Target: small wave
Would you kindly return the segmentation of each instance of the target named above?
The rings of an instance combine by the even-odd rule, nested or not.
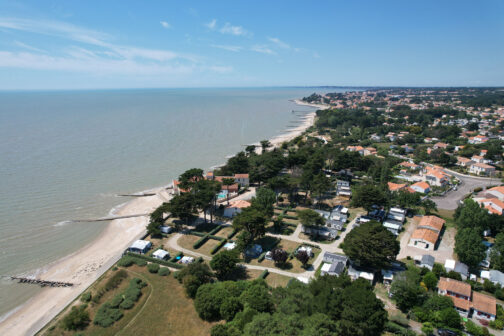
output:
[[[53,227],[59,227],[64,226],[68,224],[72,223],[72,221],[66,220],[65,221],[61,221],[53,225]]]
[[[117,215],[117,212],[124,206],[128,203],[130,202],[125,202],[120,204],[116,206],[115,206],[110,210],[108,214],[109,216],[113,216]]]

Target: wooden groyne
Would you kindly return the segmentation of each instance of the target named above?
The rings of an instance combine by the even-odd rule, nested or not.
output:
[[[42,287],[71,287],[75,285],[73,283],[56,281],[44,280],[33,278],[17,277],[11,276],[10,279],[16,281],[19,283],[33,284],[38,285]]]
[[[115,216],[103,217],[95,219],[80,219],[70,220],[70,222],[90,222],[105,221],[109,221],[119,219],[133,218],[137,217],[150,216],[150,213],[145,213],[143,214],[138,214],[119,216]]]
[[[145,197],[154,196],[157,194],[155,193],[136,193],[132,194],[119,194],[116,196],[123,197]]]

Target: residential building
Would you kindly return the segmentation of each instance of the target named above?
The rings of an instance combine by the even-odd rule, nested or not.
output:
[[[342,274],[345,268],[345,265],[341,262],[337,262],[333,263],[330,263],[332,264],[326,263],[324,264],[321,269],[321,275],[323,276],[325,275],[338,276]]]
[[[415,230],[412,234],[408,245],[427,250],[434,250],[438,242],[439,236],[444,226],[445,222],[444,220],[438,217],[434,216],[424,216],[420,221]]]
[[[496,285],[501,285],[499,286],[504,287],[504,273],[501,272],[497,270],[492,270],[488,271],[484,270],[486,271],[481,271],[480,277],[483,279],[487,279]]]
[[[423,254],[425,255],[419,255],[414,258],[416,264],[421,268],[428,268],[431,272],[435,263],[435,258],[432,256],[428,254]]]
[[[128,249],[128,251],[141,254],[144,254],[151,248],[152,244],[150,241],[142,240],[136,240]]]
[[[490,214],[493,214],[502,215],[504,211],[504,202],[496,198],[491,198],[487,199],[473,199],[477,202],[481,205],[482,205],[487,209]]]
[[[426,182],[417,182],[410,186],[410,188],[416,192],[417,192],[425,194],[429,192],[430,192],[430,185]]]
[[[463,280],[466,280],[469,276],[469,269],[467,265],[458,261],[453,260],[451,259],[447,259],[444,266],[446,271],[448,272],[453,271],[460,274]]]
[[[242,211],[243,209],[251,206],[251,203],[247,201],[243,200],[238,200],[234,201],[231,201],[228,206],[224,209],[224,212],[223,216],[226,217],[231,218]]]
[[[495,167],[484,163],[475,163],[470,166],[469,172],[479,175],[489,176],[494,175],[495,171]]]
[[[166,260],[170,258],[170,254],[169,252],[162,249],[157,249],[152,255],[152,257],[161,260]]]
[[[487,190],[487,194],[489,194],[496,197],[497,198],[502,201],[504,201],[504,186],[498,186]]]
[[[408,186],[405,184],[398,184],[390,182],[388,182],[388,187],[391,192],[394,192],[405,189]]]
[[[457,156],[457,165],[463,167],[470,167],[474,162],[470,159],[463,157],[459,156],[458,158]]]

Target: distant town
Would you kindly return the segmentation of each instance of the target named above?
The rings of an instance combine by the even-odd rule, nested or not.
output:
[[[129,246],[118,262],[42,330],[41,335],[108,334],[158,334],[167,327],[176,335],[234,336],[239,335],[504,335],[504,175],[504,88],[375,88],[337,93],[312,94],[299,100],[299,104],[317,106],[317,112],[294,110],[303,125],[302,133],[286,137],[279,141],[267,140],[247,145],[223,165],[208,171],[198,168],[189,169],[162,190],[166,200],[151,213],[145,234]]]

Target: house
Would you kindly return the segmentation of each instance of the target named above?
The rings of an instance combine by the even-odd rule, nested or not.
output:
[[[397,236],[398,236],[400,232],[402,229],[403,224],[402,222],[391,219],[387,219],[383,222],[383,226],[387,228],[390,232]]]
[[[377,153],[377,152],[376,148],[370,147],[366,147],[365,149],[364,147],[363,154],[365,156],[372,155],[376,155]]]
[[[173,231],[173,227],[169,226],[161,226],[159,227],[161,232],[167,234],[171,233]]]
[[[477,292],[473,292],[472,303],[473,317],[476,317],[478,319],[483,319],[493,321],[495,320],[497,312],[496,311],[496,299],[487,295],[482,294]]]
[[[364,148],[361,146],[348,146],[347,145],[346,150],[352,152],[357,152],[361,155],[364,155]]]
[[[162,249],[158,249],[152,254],[152,258],[153,257],[160,260],[165,260],[169,259],[170,255],[170,253],[169,252]]]
[[[404,150],[406,154],[414,152],[414,148],[406,144],[404,145],[402,145],[401,148],[404,149]]]
[[[365,269],[352,265],[348,267],[348,274],[352,281],[359,279],[357,278],[362,278],[371,282],[372,283],[374,283],[375,274],[372,271]]]
[[[444,266],[446,271],[448,272],[452,271],[456,272],[460,274],[463,280],[467,279],[469,275],[469,269],[467,265],[458,261],[453,260],[451,259],[447,259]]]
[[[441,277],[438,283],[438,294],[446,296],[449,296],[452,300],[457,311],[462,315],[467,317],[470,315],[471,305],[471,297],[472,291],[471,286],[467,283],[452,279],[448,278]]]
[[[390,182],[387,183],[387,184],[390,191],[393,192],[394,192],[405,189],[408,186],[405,184],[398,184]]]
[[[504,273],[501,272],[497,270],[491,270],[489,271],[481,271],[480,277],[483,279],[487,279],[496,285],[498,285],[499,284],[502,288],[504,285]]]
[[[346,266],[348,263],[348,258],[347,256],[329,252],[325,252],[323,256],[323,262],[326,263],[332,263],[341,262]]]
[[[470,144],[481,144],[486,142],[490,139],[488,137],[480,135],[478,135],[474,137],[469,137],[468,142]]]
[[[216,176],[215,177],[214,172],[210,171],[208,173],[207,171],[205,178],[211,180],[216,180],[220,182],[221,182],[225,179],[233,179],[235,183],[241,187],[248,187],[250,183],[249,174],[235,174],[232,176]]]
[[[234,200],[236,201],[231,201],[229,205],[224,209],[224,212],[223,216],[226,217],[231,218],[242,211],[243,209],[251,206],[251,203],[247,201],[243,200]]]
[[[484,163],[475,163],[470,166],[469,172],[479,175],[483,175],[488,176],[493,175],[495,172],[495,167]]]
[[[418,170],[422,167],[421,166],[416,164],[412,162],[405,161],[400,163],[400,166],[410,170]]]
[[[504,186],[498,186],[487,190],[487,194],[489,194],[496,197],[497,198],[502,201],[504,201]]]
[[[498,199],[492,198],[488,198],[490,199],[473,199],[477,202],[481,205],[482,205],[487,209],[490,214],[493,214],[502,215],[504,211],[504,202]]]
[[[296,253],[302,252],[306,252],[309,257],[313,257],[314,255],[314,254],[311,247],[302,245],[304,246],[300,246],[297,250]]]
[[[430,185],[426,182],[417,182],[410,186],[410,188],[416,192],[419,192],[425,194],[429,192],[430,192]]]
[[[464,157],[459,156],[458,158],[457,156],[457,161],[456,165],[463,167],[470,167],[470,165],[474,163],[472,160]]]
[[[302,225],[302,232],[308,235],[315,235],[321,238],[328,240],[336,239],[338,235],[338,230],[333,228],[323,227],[308,226]]]
[[[445,221],[439,217],[433,216],[423,216],[414,232],[412,234],[408,245],[427,250],[434,250],[439,238],[440,232],[442,231]]]
[[[419,255],[414,258],[415,259],[415,263],[421,268],[425,268],[424,267],[432,271],[433,267],[435,263],[435,259],[433,256],[426,254],[422,255]]]
[[[449,181],[449,175],[443,171],[441,167],[429,167],[427,166],[424,173],[423,174],[424,181],[429,183],[431,185],[438,186],[440,187],[446,185]]]
[[[375,142],[380,142],[381,140],[381,136],[380,136],[376,134],[372,134],[370,137],[371,140]]]
[[[325,275],[338,276],[342,274],[345,268],[345,265],[341,262],[330,263],[324,263],[321,269],[321,273],[319,273],[323,276]]]
[[[471,158],[471,160],[475,163],[484,163],[484,158],[483,156],[473,155]]]
[[[153,244],[149,241],[143,240],[136,240],[128,249],[128,251],[141,254],[145,254],[150,248],[152,245]]]
[[[433,147],[433,149],[444,149],[446,150],[448,146],[448,144],[440,142],[436,143]]]

